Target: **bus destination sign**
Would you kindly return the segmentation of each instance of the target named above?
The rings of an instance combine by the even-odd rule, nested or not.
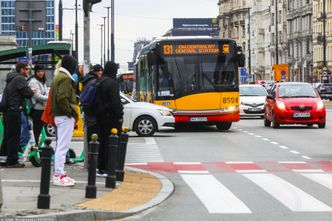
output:
[[[166,44],[168,45],[163,45],[163,51],[164,55],[181,55],[200,54],[217,54],[221,52],[221,51],[218,44],[184,44],[174,45]]]

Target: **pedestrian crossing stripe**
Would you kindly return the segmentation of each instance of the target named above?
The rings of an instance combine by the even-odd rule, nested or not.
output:
[[[231,190],[230,186],[226,187],[223,183],[223,178],[216,179],[212,174],[181,174],[182,179],[190,188],[210,214],[251,214],[253,210],[235,194]],[[300,188],[280,177],[273,174],[265,173],[259,173],[255,174],[244,174],[238,175],[247,179],[257,186],[263,191],[269,194],[270,196],[289,210],[293,212],[332,212],[332,208],[328,205],[314,197]],[[326,174],[306,173],[301,175],[312,181],[332,190],[332,174]],[[250,187],[246,185],[246,190],[250,192]]]

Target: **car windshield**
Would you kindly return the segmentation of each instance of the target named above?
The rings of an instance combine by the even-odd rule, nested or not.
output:
[[[311,85],[307,84],[292,84],[290,85],[280,85],[278,91],[278,97],[281,98],[302,98],[309,97],[316,98],[317,96],[317,95],[315,91]]]
[[[266,90],[262,87],[240,87],[240,96],[265,96],[267,95]]]

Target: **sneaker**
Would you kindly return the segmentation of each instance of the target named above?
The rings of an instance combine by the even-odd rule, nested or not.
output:
[[[25,164],[17,162],[18,163],[12,164],[7,164],[7,166],[5,167],[10,168],[21,168],[25,167]]]
[[[107,177],[107,175],[106,171],[102,170],[97,170],[96,176],[99,177]]]
[[[75,185],[75,182],[65,174],[61,175],[53,175],[53,185],[58,186],[71,187]]]

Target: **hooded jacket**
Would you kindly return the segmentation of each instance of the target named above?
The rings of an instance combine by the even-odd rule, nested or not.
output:
[[[80,79],[80,83],[82,83],[83,87],[87,87],[92,84],[96,82],[98,78],[94,72],[90,72],[84,76]],[[84,118],[85,124],[88,128],[89,127],[93,126],[97,124],[96,121],[96,117],[91,114],[87,113],[89,111],[84,111]]]
[[[64,68],[61,67],[58,73],[53,80],[51,86],[51,112],[53,116],[66,116],[70,118],[72,118],[72,117],[76,120],[78,119],[77,106],[75,90],[75,82],[73,78],[69,72]]]
[[[11,72],[7,74],[6,83],[7,85],[5,91],[6,89],[7,103],[8,109],[15,110],[22,110],[24,107],[24,98],[31,98],[34,94],[30,87],[29,86],[25,77],[21,74],[17,72]]]
[[[32,88],[36,88],[37,90],[37,91],[34,95],[31,100],[31,102],[33,106],[32,108],[38,110],[44,110],[45,108],[48,97],[48,91],[46,83],[44,83],[40,81],[35,77],[32,77],[29,82],[29,86]]]

